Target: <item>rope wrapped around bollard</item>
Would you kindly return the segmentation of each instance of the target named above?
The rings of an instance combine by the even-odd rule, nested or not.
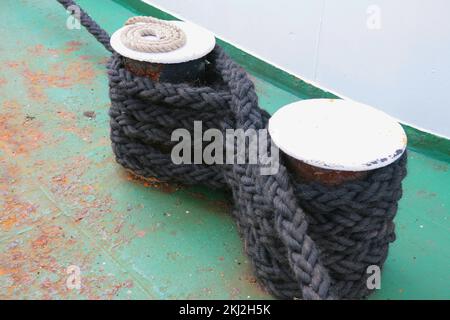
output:
[[[277,173],[270,175],[260,175],[260,164],[231,164],[217,165],[195,164],[174,164],[171,159],[171,132],[178,128],[185,128],[191,133],[194,129],[194,121],[202,121],[203,129],[215,128],[223,132],[227,129],[259,130],[267,127],[269,114],[259,107],[254,85],[244,70],[227,56],[223,49],[217,46],[207,57],[209,64],[205,83],[191,84],[175,84],[153,81],[149,78],[136,76],[126,69],[119,54],[113,53],[108,65],[111,105],[110,113],[112,147],[118,163],[140,176],[187,184],[198,184],[230,190],[233,198],[233,215],[258,279],[274,296],[284,299],[357,299],[367,297],[371,292],[366,283],[368,277],[367,268],[372,265],[382,266],[387,256],[389,244],[395,240],[394,224],[393,219],[397,211],[398,202],[402,195],[402,181],[406,174],[406,153],[393,163],[385,167],[373,170],[363,179],[346,182],[337,186],[328,186],[315,182],[301,182],[294,180],[282,162]],[[105,32],[98,30],[98,25],[82,10],[81,23],[110,51],[109,43],[103,41]],[[75,2],[67,0],[57,0],[67,8]]]

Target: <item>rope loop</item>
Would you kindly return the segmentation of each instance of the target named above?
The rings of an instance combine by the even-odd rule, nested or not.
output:
[[[141,52],[150,53],[159,53],[170,52],[180,48],[186,44],[186,36],[183,30],[172,23],[151,17],[143,16],[136,16],[127,20],[125,24],[126,26],[121,34],[121,40],[124,45],[130,49]]]

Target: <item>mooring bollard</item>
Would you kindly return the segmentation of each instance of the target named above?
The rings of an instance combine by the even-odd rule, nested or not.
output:
[[[338,185],[347,181],[362,179],[372,170],[386,166],[394,162],[404,153],[407,143],[407,137],[401,125],[394,119],[383,112],[363,104],[345,100],[335,99],[312,99],[297,102],[284,106],[275,113],[269,121],[269,132],[273,141],[278,147],[286,159],[287,166],[298,180],[307,182],[316,181],[326,185]]]
[[[125,26],[116,31],[111,37],[110,42],[111,46],[119,55],[124,68],[131,72],[133,76],[147,78],[152,83],[166,83],[168,86],[183,83],[193,87],[200,85],[207,80],[207,56],[215,47],[215,36],[209,31],[191,23],[179,21],[167,21],[145,16],[130,17],[126,22]],[[124,134],[128,139],[136,139],[136,135],[140,135],[136,142],[132,142],[133,150],[153,148],[160,153],[159,157],[165,161],[169,161],[165,167],[169,167],[171,163],[170,155],[174,143],[165,137],[161,132],[177,129],[179,125],[165,123],[161,111],[155,117],[142,119],[138,116],[141,122],[128,136]],[[126,103],[134,104],[132,112],[128,109],[113,113],[123,125],[136,123],[137,108],[144,113],[148,111],[157,109],[166,112],[166,117],[170,117],[172,112],[178,112],[173,109],[165,107],[164,103],[147,104],[136,103],[130,99]],[[130,164],[125,166],[132,174],[141,178],[155,182],[154,174],[145,170],[137,170],[131,163],[136,160],[130,160]],[[113,131],[117,136],[122,135],[117,131]],[[141,78],[135,80],[145,83]],[[114,149],[117,153],[120,149]]]
[[[148,17],[133,17],[127,21],[125,26],[116,31],[111,38],[111,45],[123,58],[125,68],[137,76],[148,77],[153,81],[159,82],[182,83],[193,83],[204,80],[206,64],[206,55],[212,51],[215,45],[215,37],[211,32],[191,23],[179,21],[166,21]]]

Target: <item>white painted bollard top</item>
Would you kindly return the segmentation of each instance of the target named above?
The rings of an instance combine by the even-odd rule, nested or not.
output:
[[[282,107],[270,118],[268,127],[271,138],[281,151],[296,159],[316,167],[333,170],[352,171],[364,171],[371,170],[386,166],[398,159],[405,151],[407,143],[407,137],[401,125],[394,119],[388,115],[372,107],[356,102],[337,99],[312,99],[296,102]]]

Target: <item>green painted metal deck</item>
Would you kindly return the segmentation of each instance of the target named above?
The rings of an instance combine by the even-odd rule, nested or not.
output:
[[[232,218],[228,215],[229,203],[223,194],[205,189],[138,181],[116,164],[110,147],[108,110],[109,106],[107,77],[104,69],[109,54],[84,29],[70,30],[66,28],[67,14],[55,0],[1,0],[0,5],[0,148],[0,299],[104,299],[235,298],[250,299],[271,297],[256,283]],[[382,287],[371,299],[450,299],[450,160],[449,141],[406,127],[409,138],[409,174],[404,183],[405,189],[396,220],[398,239],[392,246],[382,277]],[[332,96],[229,45],[221,42],[232,56],[247,68],[254,78],[262,106],[271,112],[288,103],[301,99]],[[128,17],[139,14],[149,14],[164,18],[171,16],[138,1],[97,1],[79,0],[80,4],[110,33],[119,28]],[[81,289],[68,290],[66,269],[73,264],[81,268]]]

